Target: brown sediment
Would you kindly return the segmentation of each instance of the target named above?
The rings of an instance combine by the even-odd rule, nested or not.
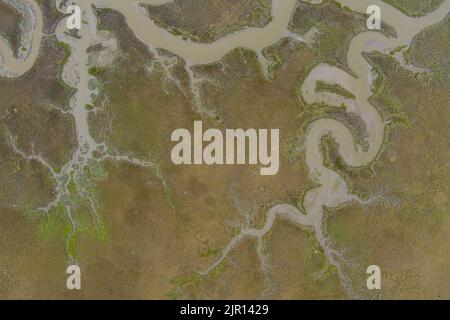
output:
[[[450,72],[447,71],[450,69],[450,60],[448,57],[448,52],[450,52],[450,41],[448,41],[450,34],[450,13],[442,22],[423,31],[415,38],[410,48],[406,53],[408,62],[409,62],[416,66],[432,71],[432,75],[442,84],[448,88],[450,88]]]
[[[313,117],[299,98],[299,88],[315,65],[319,71],[317,75],[339,73],[329,65],[316,66],[319,61],[328,61],[302,44],[285,39],[262,54],[270,61],[270,82],[260,68],[261,52],[235,48],[218,61],[207,65],[192,66],[181,57],[140,42],[128,27],[122,15],[110,10],[99,10],[100,28],[111,30],[119,40],[120,52],[113,66],[91,70],[101,84],[101,95],[89,119],[93,137],[99,142],[106,142],[110,152],[148,161],[154,165],[146,167],[136,160],[131,164],[102,161],[106,175],[95,179],[95,193],[109,229],[109,242],[92,244],[88,235],[80,234],[80,262],[86,266],[88,289],[73,296],[96,297],[100,294],[113,298],[177,297],[180,290],[189,297],[199,297],[205,294],[220,297],[238,297],[242,294],[253,296],[256,290],[240,287],[236,271],[232,267],[224,271],[226,284],[214,278],[238,252],[239,266],[246,270],[254,268],[257,260],[253,240],[243,240],[225,253],[225,258],[217,264],[219,253],[236,234],[243,234],[244,229],[264,225],[270,231],[276,220],[263,220],[269,207],[279,202],[296,203],[298,195],[310,184],[306,179],[307,171],[297,141],[306,137],[301,129]],[[250,166],[231,167],[176,167],[170,161],[170,133],[177,128],[191,128],[193,120],[203,119],[205,128],[216,127],[279,127],[286,131],[282,137],[282,170],[277,177],[262,177]],[[323,129],[334,130],[341,146],[350,148],[354,141],[352,135],[340,121],[315,121],[317,132],[311,134],[309,169],[316,169],[324,177],[320,182],[323,187],[316,190],[315,207],[308,213],[319,221],[315,229],[315,239],[299,239],[312,245],[303,252],[313,255],[312,259],[289,261],[307,272],[319,271],[318,277],[302,279],[297,283],[313,287],[315,296],[323,296],[325,291],[333,297],[340,297],[343,292],[336,287],[337,274],[342,278],[348,271],[346,264],[340,265],[326,245],[326,234],[321,232],[322,207],[351,199],[345,188],[334,189],[339,176],[322,166],[322,158],[313,154],[320,146]],[[17,146],[28,154],[35,152],[56,165],[67,154],[50,157],[56,147],[43,144],[47,133],[40,128],[29,134],[25,125],[40,121],[39,114],[34,115],[30,106],[21,108],[28,113],[24,116],[10,105],[5,117],[5,131],[18,137]],[[347,61],[360,78],[349,82],[368,95],[367,73],[371,70],[360,56],[367,39],[381,42],[382,48],[409,41],[408,36],[417,29],[412,28],[399,40],[389,40],[379,35],[365,34],[349,44],[351,57],[361,58]],[[381,120],[369,105],[359,111],[377,126],[373,141],[375,147],[368,155],[345,151],[343,155],[358,165],[365,166],[378,156],[379,149]],[[41,99],[50,93],[50,109],[44,121],[61,122],[64,117],[54,91],[65,97],[70,92],[59,87],[39,96],[41,84],[32,87]],[[275,267],[265,288],[276,294],[276,282],[290,292],[289,296],[308,296],[305,292],[292,290],[282,271]],[[448,200],[446,189],[436,189],[432,202],[445,209]],[[283,255],[283,246],[279,246],[275,244],[264,253],[276,264]],[[210,281],[204,289],[197,286],[198,270],[209,269]],[[228,47],[219,45],[206,59],[223,55]],[[434,215],[429,222],[431,233],[442,217]],[[253,276],[258,291],[261,285],[260,266]],[[424,139],[434,137],[425,135],[413,141],[422,147]],[[324,266],[324,255],[337,267]],[[174,48],[182,50],[184,43],[175,40]],[[282,226],[282,235],[295,233]],[[10,283],[7,276],[0,278],[10,289]],[[191,46],[189,54],[195,54],[199,47]],[[327,58],[336,59],[335,53],[329,50]],[[45,176],[41,173],[34,183],[38,184]],[[52,135],[56,136],[64,125],[60,125]],[[53,84],[46,77],[41,83]],[[281,234],[274,229],[274,239]],[[396,107],[395,99],[388,107]],[[48,191],[44,191],[42,198],[48,197]],[[315,249],[324,252],[317,255]]]
[[[43,222],[46,218],[45,212],[35,210],[53,202],[57,195],[57,182],[54,175],[71,157],[77,146],[73,119],[70,114],[64,112],[72,92],[60,81],[60,73],[66,53],[58,44],[54,37],[45,37],[42,43],[40,55],[33,68],[24,75],[15,79],[0,79],[0,122],[2,145],[2,165],[1,172],[3,184],[0,201],[2,220],[14,214],[18,217],[3,224],[12,228],[20,228],[13,237],[6,238],[1,242],[11,249],[2,251],[8,264],[8,273],[12,279],[5,296],[6,298],[39,296],[52,298],[63,291],[60,285],[61,276],[55,275],[65,263],[67,257],[62,244],[64,237],[53,238],[50,245],[41,240],[40,233],[45,233],[46,226]],[[49,264],[52,259],[56,259],[50,267]],[[10,257],[17,253],[17,258]],[[39,274],[33,276],[33,271]],[[30,265],[35,267],[26,269]],[[2,234],[10,234],[2,231]],[[45,247],[46,252],[42,253]]]
[[[47,34],[52,34],[55,30],[56,27],[59,22],[64,16],[61,12],[57,9],[55,0],[41,0],[40,2],[40,6],[42,14],[43,22],[43,32]]]
[[[296,225],[286,220],[280,219],[274,226],[272,230],[265,238],[265,245],[268,256],[268,263],[271,265],[270,274],[276,284],[272,297],[279,299],[345,299],[347,294],[341,285],[337,271],[328,261],[322,249],[318,243],[312,230],[302,230]]]
[[[173,240],[170,249],[173,258],[168,259],[164,251],[156,250],[151,260],[129,257],[141,262],[133,269],[139,275],[133,276],[134,296],[159,297],[176,289],[171,280],[191,276],[215,262],[228,242],[238,231],[238,225],[258,226],[264,224],[264,215],[272,204],[298,198],[308,183],[306,171],[292,142],[299,134],[300,120],[295,118],[303,109],[296,92],[300,81],[298,73],[304,74],[316,61],[310,49],[305,45],[285,39],[272,50],[284,57],[286,66],[276,70],[275,80],[269,83],[264,76],[256,55],[247,50],[235,49],[218,62],[202,66],[187,66],[181,58],[163,51],[151,52],[132,36],[119,13],[109,10],[100,10],[98,14],[100,21],[100,29],[108,29],[117,37],[121,53],[115,60],[114,66],[100,70],[97,75],[102,88],[97,111],[89,117],[93,137],[120,153],[155,162],[168,186],[165,191],[160,181],[135,183],[126,170],[146,172],[150,180],[151,169],[133,169],[127,165],[109,166],[108,179],[117,179],[107,185],[98,185],[99,194],[105,194],[102,203],[109,215],[106,219],[113,229],[118,228],[117,218],[126,214],[144,216],[156,226],[145,226],[153,231],[144,232],[132,231],[142,228],[141,224],[130,224],[130,234],[135,234],[135,243],[150,243],[161,248],[173,235],[172,228],[182,224],[185,229],[176,229],[177,240]],[[191,128],[195,119],[203,119],[205,128],[284,128],[281,173],[273,177],[261,177],[252,166],[222,167],[173,166],[170,157],[172,144],[168,143],[172,130],[179,128]],[[118,195],[129,189],[139,188],[129,194],[149,195],[143,185],[158,187],[159,206],[148,208],[135,205],[148,200],[132,200],[123,208],[112,205],[114,197],[109,190],[113,187]],[[200,101],[195,101],[187,68],[191,68],[193,77],[206,80],[199,83]],[[216,294],[228,288],[212,288],[218,284],[212,284],[202,291]],[[201,108],[196,102],[201,103],[206,111],[218,116],[211,118],[199,112]],[[165,59],[174,59],[172,66],[167,72],[163,67]],[[144,285],[153,284],[160,289],[144,293]],[[159,215],[163,215],[167,221],[155,230]],[[153,266],[157,261],[163,265],[171,261],[171,268]],[[94,262],[99,258],[86,249],[83,256],[90,255]],[[208,254],[204,253],[205,242],[212,247]],[[114,253],[107,265],[114,265]],[[154,275],[146,272],[150,268],[155,271]],[[211,79],[215,83],[210,86],[207,79]],[[169,206],[168,196],[174,206]],[[213,90],[214,85],[222,90]],[[122,181],[126,175],[128,182]],[[230,286],[238,285],[233,281]]]
[[[200,88],[201,102],[204,108],[216,116],[216,120],[222,128],[282,128],[280,139],[280,171],[276,176],[261,178],[257,172],[257,168],[251,167],[242,167],[236,172],[232,185],[234,192],[240,195],[249,208],[254,226],[260,226],[264,224],[265,213],[272,205],[280,202],[295,201],[306,187],[308,183],[306,170],[301,159],[301,153],[296,150],[295,142],[302,134],[301,129],[308,116],[301,118],[296,117],[306,110],[303,103],[298,100],[297,90],[298,86],[304,79],[301,75],[306,76],[307,70],[317,62],[316,58],[309,48],[304,44],[286,38],[266,50],[283,58],[283,66],[273,71],[275,80],[269,82],[264,76],[256,55],[250,51],[241,49],[235,49],[218,62],[207,65],[196,66],[192,68],[195,75],[201,79]]]
[[[8,299],[44,297],[48,298],[67,297],[68,292],[64,285],[67,254],[64,250],[64,238],[41,238],[39,226],[45,214],[33,210],[45,205],[54,199],[56,182],[52,180],[50,165],[56,170],[68,160],[76,147],[76,141],[72,116],[62,113],[72,92],[60,82],[61,63],[64,59],[65,51],[58,47],[55,37],[46,37],[42,44],[41,53],[35,65],[28,73],[17,79],[0,79],[0,179],[2,183],[0,195],[0,247],[2,258],[0,262],[0,298]]]
[[[40,155],[56,168],[60,167],[69,160],[77,146],[73,118],[68,114],[61,113],[68,108],[68,102],[72,92],[60,79],[60,73],[66,53],[63,48],[59,47],[54,37],[46,37],[43,41],[39,57],[34,66],[29,72],[17,79],[0,79],[0,109],[3,115],[2,126],[12,135],[17,138],[17,147],[28,154]]]
[[[21,212],[11,208],[6,208],[0,203],[0,218],[2,222],[0,225],[0,247],[2,259],[0,261],[0,299],[29,299],[46,298],[50,299],[63,298],[70,298],[70,293],[65,286],[66,280],[65,270],[67,266],[66,254],[61,240],[52,238],[45,241],[41,241],[37,238],[35,222],[29,217],[24,216]],[[38,189],[33,189],[33,193],[41,192]],[[25,185],[29,182],[29,178],[27,182],[22,181]],[[20,192],[15,195],[20,195]]]
[[[300,34],[305,34],[313,27],[319,31],[315,34],[313,48],[315,53],[320,57],[321,61],[337,66],[349,72],[347,61],[347,55],[350,44],[353,38],[358,34],[367,31],[366,22],[368,16],[343,7],[338,2],[331,0],[326,0],[319,4],[310,4],[302,2],[298,3],[296,9],[290,22],[289,29],[293,32]],[[383,22],[381,32],[390,37],[397,35],[395,29]]]
[[[208,240],[216,247],[223,247],[234,232],[233,227],[227,224],[226,220],[237,215],[230,200],[226,198],[229,168],[203,170],[197,167],[183,168],[174,166],[170,159],[170,136],[173,129],[192,126],[194,120],[199,118],[194,109],[193,100],[189,91],[189,82],[184,67],[184,62],[178,57],[172,71],[179,81],[179,87],[169,80],[165,85],[169,93],[164,90],[164,71],[158,70],[158,60],[148,49],[133,36],[119,13],[107,10],[99,12],[100,29],[110,29],[117,38],[121,53],[116,59],[114,66],[101,71],[97,76],[101,83],[102,91],[99,100],[99,110],[89,118],[92,136],[100,141],[104,140],[109,147],[119,153],[156,163],[168,188],[164,187],[152,168],[134,168],[128,165],[109,166],[111,184],[98,186],[97,188],[108,216],[105,221],[111,225],[114,241],[122,238],[124,231],[118,219],[122,216],[129,215],[129,232],[134,235],[132,246],[152,246],[151,255],[142,253],[142,262],[135,269],[137,273],[133,290],[128,293],[135,296],[164,298],[173,289],[172,278],[204,268],[214,257],[199,259],[198,253],[204,241]],[[134,224],[132,211],[146,218],[141,224]],[[120,255],[114,254],[109,263],[111,267],[116,264]],[[130,202],[122,200],[126,190],[130,190]],[[111,270],[111,276],[121,277],[120,270]],[[99,259],[93,251],[82,255],[92,255],[93,262]],[[113,199],[121,199],[122,206],[116,206]],[[131,172],[135,172],[136,180],[130,179]],[[154,72],[148,71],[152,64],[156,67]],[[139,199],[132,200],[135,195],[140,195]],[[134,259],[141,255],[139,250]],[[151,269],[155,272],[143,272]]]
[[[143,5],[146,9],[149,15],[157,24],[173,33],[197,42],[210,43],[215,41],[231,33],[239,31],[246,27],[262,27],[271,21],[271,6],[270,1],[264,0],[234,0],[230,1],[216,0],[174,0],[176,1],[161,5]]]
[[[9,43],[13,51],[15,57],[17,58],[18,52],[21,48],[21,28],[20,30],[21,17],[19,13],[16,9],[0,0],[0,36],[4,37]]]
[[[261,268],[259,259],[257,253],[257,242],[251,238],[246,238],[239,243],[228,255],[226,259],[209,274],[205,276],[201,276],[196,274],[175,278],[173,281],[175,289],[170,294],[171,297],[179,299],[256,299],[261,298],[266,286],[265,276]]]
[[[372,174],[367,175],[362,171],[351,171],[346,167],[335,167],[346,179],[352,187],[352,191],[374,201],[367,204],[354,203],[349,206],[328,212],[326,223],[329,233],[337,248],[342,249],[346,257],[355,263],[347,270],[360,294],[368,297],[372,296],[366,288],[364,272],[369,264],[378,264],[383,272],[383,286],[382,297],[388,299],[425,299],[436,297],[445,299],[450,296],[447,270],[449,234],[449,221],[448,216],[450,191],[447,183],[450,177],[448,162],[450,155],[448,140],[441,138],[447,135],[446,130],[450,126],[448,105],[450,100],[449,92],[434,75],[423,74],[419,76],[405,70],[390,57],[372,53],[369,60],[383,74],[384,84],[379,95],[374,97],[375,104],[385,108],[385,113],[395,113],[391,117],[391,123],[382,155],[371,168]],[[435,37],[427,37],[427,47],[439,45]],[[420,56],[420,47],[415,46],[410,54]],[[429,54],[424,63],[429,64],[435,57]],[[447,51],[437,59],[445,59],[450,53]],[[442,27],[438,25],[431,28],[437,30]],[[401,118],[395,114],[405,114]],[[448,68],[441,70],[448,72]]]

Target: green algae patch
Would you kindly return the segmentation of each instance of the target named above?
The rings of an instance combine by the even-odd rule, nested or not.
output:
[[[146,9],[149,16],[155,23],[155,24],[173,34],[194,42],[211,43],[221,38],[239,31],[247,27],[263,27],[271,21],[271,2],[267,0],[240,0],[236,1],[210,0],[177,0],[170,3],[159,5],[143,5]]]
[[[450,61],[448,54],[450,51],[450,41],[448,40],[450,37],[450,13],[444,20],[439,23],[424,30],[414,38],[412,44],[405,54],[406,58],[408,62],[431,71],[431,75],[440,83],[445,87],[450,88]]]
[[[446,277],[447,271],[438,261],[445,261],[449,259],[448,209],[449,201],[443,190],[448,190],[448,170],[443,163],[448,163],[449,151],[445,141],[441,139],[449,126],[448,105],[450,98],[449,92],[434,74],[425,74],[419,78],[413,73],[403,68],[389,55],[371,53],[366,57],[379,75],[375,93],[371,101],[390,123],[387,127],[384,144],[379,156],[368,168],[351,169],[342,162],[333,164],[333,160],[340,161],[337,154],[326,163],[344,177],[352,193],[360,195],[367,203],[355,202],[333,210],[327,210],[325,222],[328,235],[333,240],[335,248],[344,252],[345,258],[353,262],[346,270],[359,296],[365,298],[375,297],[366,287],[365,269],[376,262],[382,269],[384,277],[390,280],[384,282],[383,297],[389,299],[424,299],[441,294],[441,277]],[[423,63],[430,63],[434,58],[431,54]],[[429,45],[433,45],[433,37],[428,37]],[[426,279],[421,276],[427,274]]]
[[[348,67],[347,60],[347,55],[350,43],[357,34],[367,31],[366,22],[367,16],[342,7],[338,2],[330,0],[325,0],[321,5],[315,5],[299,2],[289,25],[289,30],[296,33],[303,35],[316,28],[313,46],[314,52],[319,56],[321,61],[333,65],[335,65],[351,73]],[[396,32],[393,28],[383,23],[380,32],[387,36],[395,36]]]
[[[438,8],[445,0],[382,0],[395,8],[410,16],[415,17],[422,16]]]
[[[316,84],[316,92],[331,92],[345,97],[351,99],[355,99],[355,96],[350,92],[341,87],[340,85],[336,84],[331,84],[324,81],[317,81]]]
[[[89,68],[88,71],[89,74],[94,77],[100,77],[105,70],[105,68],[97,67],[98,66],[93,66]]]
[[[107,176],[107,172],[101,162],[94,160],[89,160],[88,163],[88,170],[90,177],[91,177],[97,180],[98,179],[102,179],[106,177]]]

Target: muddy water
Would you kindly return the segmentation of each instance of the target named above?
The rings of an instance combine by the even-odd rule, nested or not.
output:
[[[329,260],[338,268],[342,283],[351,292],[351,286],[340,266],[337,255],[329,246],[322,230],[323,206],[334,207],[346,202],[359,199],[349,193],[345,181],[335,172],[325,167],[320,150],[321,139],[326,135],[331,135],[337,142],[340,154],[348,165],[357,167],[366,165],[375,159],[383,143],[385,126],[379,114],[368,100],[371,94],[371,67],[363,58],[362,53],[369,50],[390,51],[398,46],[410,44],[414,36],[425,28],[442,20],[450,10],[450,0],[445,1],[441,7],[430,14],[420,18],[410,18],[379,0],[337,0],[342,4],[357,12],[365,13],[368,6],[375,4],[381,7],[383,21],[393,27],[399,33],[397,38],[388,38],[377,32],[366,32],[358,35],[352,40],[348,54],[348,64],[354,75],[350,75],[336,67],[324,64],[319,65],[311,71],[300,90],[305,101],[311,104],[324,103],[333,106],[346,105],[347,111],[358,115],[365,123],[367,130],[367,151],[355,145],[351,131],[344,125],[333,119],[320,119],[311,124],[307,131],[305,146],[306,162],[310,177],[318,186],[307,193],[304,198],[305,215],[289,204],[277,205],[269,210],[265,226],[260,230],[247,229],[230,242],[224,252],[223,257],[241,239],[245,236],[261,237],[271,229],[276,216],[281,215],[301,225],[313,227],[316,231],[317,238]],[[111,8],[120,12],[126,17],[127,22],[138,38],[152,50],[162,48],[182,57],[191,65],[214,62],[234,48],[243,47],[260,53],[262,49],[275,43],[289,32],[287,28],[296,4],[296,0],[273,1],[273,21],[264,28],[249,28],[226,37],[211,44],[199,44],[184,40],[165,31],[152,22],[138,3],[159,4],[170,2],[165,0],[80,0],[76,2],[83,8],[85,24],[81,32],[81,40],[68,39],[64,34],[64,20],[58,27],[56,34],[59,39],[71,44],[74,53],[64,71],[63,79],[78,90],[71,103],[72,110],[76,123],[79,142],[87,145],[88,151],[97,147],[89,134],[85,105],[90,102],[89,80],[86,49],[96,36],[96,20],[91,9],[91,5]],[[18,76],[30,69],[36,60],[42,35],[42,16],[35,2],[31,0],[17,0],[21,10],[25,10],[30,16],[30,31],[24,37],[24,46],[28,51],[22,56],[15,58],[5,41],[0,41],[0,51],[3,62],[0,67],[1,75]],[[350,99],[328,92],[315,92],[316,82],[320,80],[336,84],[353,93],[356,99]],[[321,0],[311,0],[307,2],[321,3]]]
[[[66,34],[66,21],[62,20],[57,27],[55,31],[56,36],[59,40],[68,44],[71,48],[71,54],[64,68],[62,75],[63,81],[77,90],[71,99],[70,103],[72,116],[74,116],[79,145],[81,146],[83,153],[89,154],[99,146],[91,136],[89,132],[88,121],[88,113],[86,106],[93,103],[91,95],[97,93],[89,88],[89,81],[96,81],[95,78],[89,75],[88,56],[87,50],[91,44],[95,44],[97,32],[96,27],[97,21],[89,1],[78,1],[83,15],[83,26],[79,32],[79,39]]]
[[[43,23],[40,9],[36,1],[24,0],[2,0],[6,3],[12,6],[20,13],[23,18],[21,22],[21,28],[22,32],[21,37],[21,47],[19,50],[18,57],[15,57],[7,41],[0,37],[0,76],[7,77],[16,77],[21,75],[31,69],[38,55],[42,38],[42,25]]]
[[[318,189],[311,190],[304,208],[309,208],[308,213],[317,216],[319,221],[321,216],[321,206],[327,202],[323,197],[329,198],[331,196],[346,201],[349,197],[346,186],[342,179],[330,170],[323,166],[323,160],[320,153],[320,141],[323,136],[329,134],[333,136],[339,146],[339,153],[348,165],[357,167],[367,165],[377,156],[383,142],[385,125],[377,111],[368,101],[371,94],[370,82],[372,69],[361,53],[371,50],[374,42],[380,51],[390,51],[398,46],[409,45],[415,35],[425,28],[443,20],[450,10],[450,1],[446,1],[441,7],[432,13],[421,18],[410,18],[379,1],[367,0],[358,1],[342,0],[340,3],[349,7],[355,11],[364,12],[369,4],[378,4],[382,9],[382,19],[395,28],[399,36],[395,38],[388,38],[379,33],[367,32],[360,34],[352,40],[348,54],[348,64],[356,76],[352,77],[336,67],[325,65],[319,65],[309,74],[302,87],[301,92],[305,100],[309,103],[323,103],[337,107],[343,103],[347,106],[347,112],[355,113],[366,123],[369,149],[365,152],[355,145],[351,132],[342,124],[337,121],[329,119],[321,119],[313,123],[307,132],[306,153],[306,160],[311,178],[321,185]],[[355,95],[355,102],[332,93],[315,93],[313,88],[317,80],[321,80],[340,85]],[[342,196],[337,196],[339,192]]]
[[[127,18],[127,22],[138,38],[151,47],[156,48],[163,48],[184,58],[192,64],[202,64],[216,61],[229,51],[235,48],[242,47],[259,52],[264,48],[271,45],[279,40],[286,31],[291,15],[295,7],[296,0],[290,0],[276,1],[273,6],[274,16],[273,20],[264,28],[248,28],[244,30],[226,37],[211,44],[201,44],[184,40],[163,30],[151,21],[143,10],[137,3],[141,3],[154,4],[168,2],[166,1],[141,1],[106,0],[102,1],[95,1],[97,5],[102,5],[119,11]]]
[[[381,7],[382,19],[396,29],[399,37],[393,38],[388,38],[379,33],[367,32],[360,34],[353,39],[349,48],[348,57],[348,63],[356,78],[352,77],[336,67],[322,64],[313,69],[304,82],[300,92],[307,103],[321,103],[333,106],[345,105],[348,112],[357,114],[365,123],[367,130],[368,151],[355,145],[352,134],[348,128],[338,121],[330,119],[320,119],[314,122],[307,130],[306,147],[306,161],[310,177],[319,186],[311,190],[305,195],[303,205],[316,231],[316,236],[331,263],[337,267],[343,285],[352,297],[354,294],[350,281],[344,273],[336,255],[328,245],[322,229],[323,206],[336,207],[346,202],[359,199],[349,194],[345,181],[335,172],[325,167],[320,149],[321,139],[327,135],[331,135],[338,145],[338,152],[347,165],[357,167],[366,165],[373,161],[381,149],[384,138],[385,125],[377,110],[368,102],[371,94],[371,67],[363,57],[362,53],[373,49],[374,43],[378,51],[390,51],[399,46],[410,44],[414,36],[425,28],[442,20],[450,10],[450,1],[446,1],[439,9],[422,18],[410,18],[393,9],[380,1],[366,0],[355,1],[347,0],[339,0],[340,3],[349,7],[353,10],[364,13],[369,5],[376,4]],[[318,79],[339,85],[355,95],[355,100],[345,98],[337,94],[322,92],[314,92],[314,87]]]

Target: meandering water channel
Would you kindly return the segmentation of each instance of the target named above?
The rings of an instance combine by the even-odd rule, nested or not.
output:
[[[299,209],[287,204],[278,204],[268,211],[265,226],[261,229],[245,229],[224,249],[221,258],[204,273],[209,272],[225,258],[230,250],[245,236],[256,237],[260,240],[272,227],[276,216],[283,216],[301,225],[314,228],[317,238],[330,262],[337,267],[344,287],[353,295],[351,284],[341,267],[338,255],[331,247],[324,235],[322,221],[324,206],[335,207],[352,200],[361,201],[349,192],[346,183],[339,174],[325,167],[320,147],[323,136],[331,135],[337,143],[339,153],[347,165],[356,167],[365,166],[374,160],[380,151],[384,140],[385,123],[375,108],[370,104],[372,69],[362,54],[374,49],[389,52],[397,47],[410,44],[414,37],[425,28],[443,20],[450,10],[450,0],[446,0],[438,9],[427,15],[417,18],[408,17],[380,0],[338,0],[338,2],[356,12],[365,13],[369,5],[378,5],[381,9],[383,21],[393,27],[399,36],[390,39],[378,32],[366,32],[358,34],[351,42],[348,53],[348,63],[353,75],[331,65],[319,64],[309,74],[299,90],[303,98],[308,104],[321,103],[336,107],[344,104],[349,112],[357,114],[365,124],[367,131],[367,150],[357,146],[350,130],[341,122],[331,119],[320,119],[312,123],[307,131],[305,143],[306,161],[310,178],[317,186],[305,194],[303,206],[306,212],[302,213]],[[171,1],[163,0],[77,0],[83,12],[83,26],[78,40],[65,35],[65,19],[61,20],[55,32],[58,39],[69,44],[72,49],[72,54],[63,71],[63,80],[78,91],[71,100],[71,111],[75,119],[79,144],[85,147],[87,155],[98,147],[89,133],[86,105],[90,103],[92,90],[88,85],[92,77],[88,73],[88,56],[86,51],[90,44],[97,41],[97,21],[91,7],[107,7],[121,12],[125,17],[129,26],[139,39],[153,51],[157,48],[162,48],[184,58],[189,65],[204,64],[217,61],[230,51],[239,47],[248,48],[260,54],[263,49],[278,42],[282,37],[289,35],[288,25],[298,0],[273,1],[273,20],[264,28],[248,28],[225,37],[211,44],[200,44],[185,40],[169,33],[152,22],[139,4],[162,4]],[[40,9],[35,0],[3,0],[15,7],[27,20],[23,25],[22,42],[23,52],[16,58],[7,43],[0,38],[0,75],[6,77],[18,77],[29,71],[34,64],[39,53],[42,37],[43,21]],[[332,92],[315,92],[316,81],[325,81],[342,87],[354,95],[356,99],[350,99]]]

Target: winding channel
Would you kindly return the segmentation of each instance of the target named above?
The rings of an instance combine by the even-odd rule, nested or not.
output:
[[[355,144],[351,131],[341,122],[331,119],[319,119],[312,123],[307,130],[305,144],[306,162],[310,178],[317,186],[306,193],[303,204],[305,213],[288,204],[278,204],[268,211],[265,226],[261,229],[244,229],[224,250],[220,259],[204,273],[207,273],[222,261],[239,240],[246,236],[251,236],[260,239],[271,229],[276,216],[282,216],[300,225],[314,228],[317,238],[331,264],[335,265],[338,269],[342,284],[352,296],[351,284],[340,266],[338,254],[332,250],[325,237],[322,222],[324,206],[335,207],[350,201],[362,201],[349,193],[346,183],[339,174],[325,167],[321,151],[321,141],[324,136],[331,135],[337,143],[339,153],[347,165],[355,167],[365,166],[374,160],[380,151],[384,140],[385,124],[376,109],[370,104],[372,69],[361,53],[374,50],[388,52],[397,47],[410,44],[415,36],[424,29],[443,20],[450,10],[450,0],[446,0],[439,8],[427,15],[417,18],[408,17],[380,0],[337,0],[340,4],[365,15],[368,5],[377,5],[381,8],[382,20],[397,31],[398,36],[390,39],[378,32],[363,32],[353,38],[348,51],[348,64],[354,75],[352,75],[332,65],[319,64],[309,74],[301,87],[300,92],[305,102],[309,104],[321,103],[336,107],[345,104],[347,112],[357,114],[366,125],[368,148],[364,150]],[[217,61],[230,51],[239,47],[248,48],[260,54],[263,49],[274,44],[282,38],[289,35],[288,25],[296,6],[297,0],[273,1],[273,20],[263,28],[248,28],[223,38],[211,44],[201,44],[184,40],[160,28],[150,19],[139,4],[162,4],[171,1],[165,0],[77,0],[84,13],[81,39],[72,40],[64,34],[65,20],[61,21],[56,30],[57,38],[71,45],[73,54],[63,73],[63,80],[78,90],[70,104],[76,123],[79,141],[89,152],[98,147],[90,135],[87,123],[87,112],[83,106],[90,103],[89,79],[86,50],[91,42],[97,38],[96,19],[91,7],[107,7],[118,11],[124,15],[129,26],[140,40],[153,51],[157,48],[163,48],[185,59],[189,65],[204,64]],[[18,57],[14,57],[11,49],[5,41],[0,40],[0,75],[7,77],[18,77],[29,71],[34,64],[38,55],[42,38],[43,21],[40,9],[35,0],[4,0],[16,8],[29,19],[22,38],[22,45],[26,50]],[[354,95],[356,99],[349,99],[331,92],[316,92],[315,87],[318,80],[339,85]],[[319,3],[322,1],[305,1]]]

